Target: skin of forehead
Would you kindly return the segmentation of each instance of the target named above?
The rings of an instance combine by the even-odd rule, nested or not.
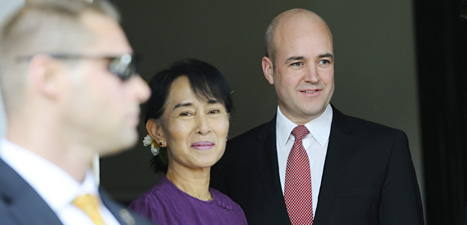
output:
[[[115,54],[131,53],[132,51],[131,47],[125,35],[123,30],[120,26],[117,21],[105,15],[90,11],[88,11],[83,13],[81,20],[86,28],[93,33],[94,37],[95,37],[92,44],[83,48],[93,52],[110,51],[115,52]]]
[[[305,33],[304,30],[318,31],[316,30],[326,31],[328,34],[330,39],[332,40],[332,35],[329,28],[325,22],[320,16],[313,12],[308,10],[302,9],[291,9],[280,14],[274,19],[277,24],[273,37],[274,37],[274,44],[277,38],[289,34]]]

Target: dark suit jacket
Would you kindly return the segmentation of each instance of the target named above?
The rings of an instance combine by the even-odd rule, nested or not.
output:
[[[26,181],[1,159],[0,160],[0,224],[5,225],[60,225],[62,224],[58,217],[40,196]],[[146,225],[151,224],[146,220],[129,212],[123,207],[111,199],[104,191],[100,190],[100,193],[103,203],[121,224],[125,225],[127,224]]]
[[[317,209],[315,215],[314,225],[419,225],[424,223],[420,194],[413,165],[410,154],[406,135],[401,131],[352,117],[346,116],[334,109],[328,148],[324,168]],[[249,224],[254,225],[272,224],[283,225],[290,224],[280,184],[276,146],[275,119],[249,131],[228,142],[227,148],[223,157],[212,169],[211,183],[213,187],[227,194],[243,208]]]

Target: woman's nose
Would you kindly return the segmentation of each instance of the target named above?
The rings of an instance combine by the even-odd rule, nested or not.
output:
[[[197,132],[202,135],[205,135],[209,133],[210,132],[210,128],[209,124],[208,117],[207,115],[200,115],[198,118],[197,128]]]

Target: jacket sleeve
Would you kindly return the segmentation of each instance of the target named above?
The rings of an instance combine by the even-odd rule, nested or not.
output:
[[[386,174],[382,188],[380,207],[380,225],[424,225],[424,220],[420,194],[415,172],[408,145],[407,136],[400,130],[395,136],[388,163]]]

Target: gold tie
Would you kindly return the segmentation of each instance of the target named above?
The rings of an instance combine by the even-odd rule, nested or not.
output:
[[[77,197],[73,200],[73,204],[85,212],[90,218],[94,223],[96,225],[105,225],[105,224],[98,210],[99,200],[94,196],[90,194],[86,194]]]

